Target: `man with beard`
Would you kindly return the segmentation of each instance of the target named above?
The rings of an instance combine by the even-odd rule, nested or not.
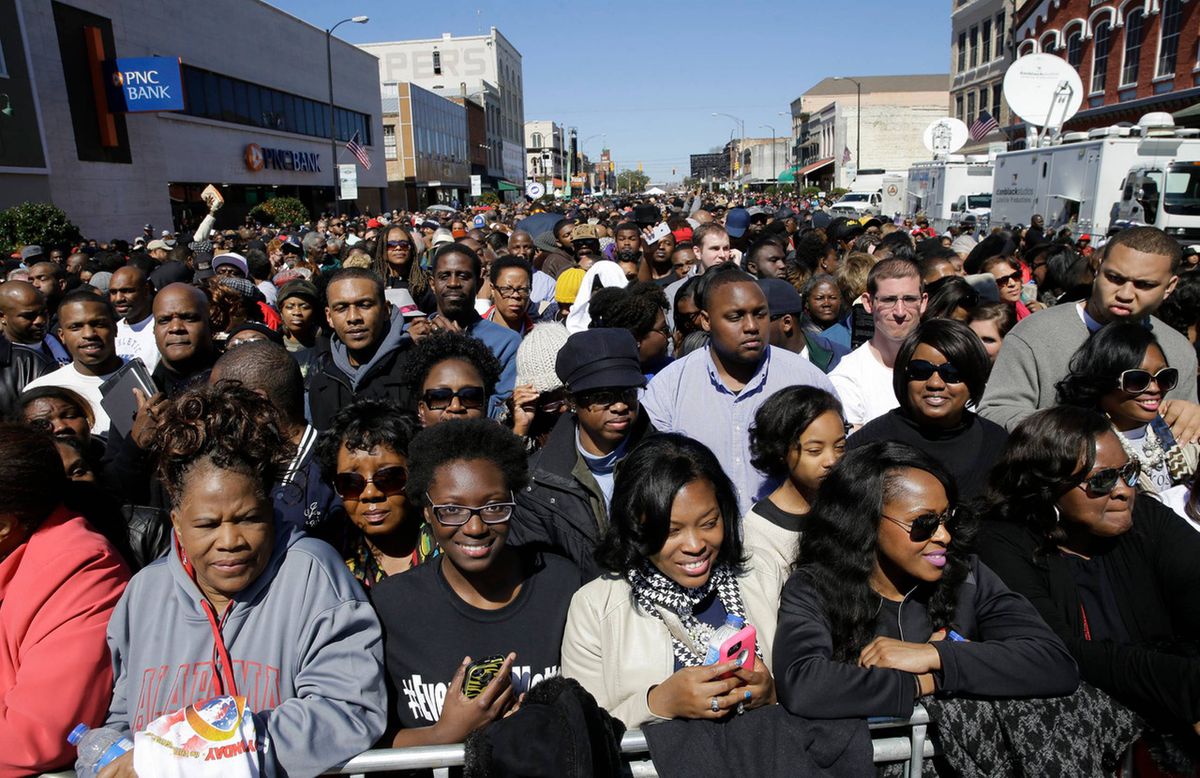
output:
[[[594,262],[603,258],[600,249],[599,233],[595,225],[588,224],[579,224],[572,229],[570,242],[575,254],[575,264],[586,271]]]

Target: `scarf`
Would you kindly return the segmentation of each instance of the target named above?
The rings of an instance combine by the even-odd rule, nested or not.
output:
[[[671,633],[674,656],[682,666],[689,667],[703,664],[708,643],[715,629],[697,619],[693,610],[714,590],[728,614],[744,617],[745,613],[738,581],[729,566],[722,563],[715,565],[707,582],[702,586],[692,589],[684,588],[657,569],[646,559],[637,567],[627,572],[627,578],[631,586],[635,603],[645,612],[664,622]],[[674,622],[683,629],[671,629]],[[682,631],[685,635],[675,634]]]

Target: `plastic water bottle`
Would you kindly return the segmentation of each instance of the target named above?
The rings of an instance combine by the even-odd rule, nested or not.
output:
[[[725,623],[713,633],[708,643],[704,665],[718,664],[721,660],[720,652],[723,644],[745,627],[744,618],[731,614],[726,617]]]
[[[117,731],[110,728],[103,728],[92,729],[81,723],[74,728],[67,738],[68,742],[77,747],[76,775],[80,778],[89,778],[96,775],[106,765],[133,749],[133,743]]]

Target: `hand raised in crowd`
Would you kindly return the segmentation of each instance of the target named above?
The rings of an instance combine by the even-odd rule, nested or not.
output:
[[[527,434],[537,413],[537,403],[540,393],[530,384],[514,387],[510,401],[512,410],[513,432],[520,437]]]
[[[158,415],[163,409],[166,395],[160,392],[148,398],[140,389],[134,388],[133,392],[137,403],[137,408],[130,434],[131,439],[138,448],[144,450],[148,449],[152,443],[157,429]]]
[[[1179,444],[1184,445],[1195,442],[1200,442],[1200,405],[1188,401],[1175,399],[1167,399],[1160,405],[1160,414],[1170,427],[1172,433]]]
[[[744,701],[744,693],[730,693],[744,685],[744,681],[736,675],[721,679],[724,674],[739,670],[737,660],[713,665],[687,667],[677,671],[660,684],[651,688],[647,696],[647,703],[652,713],[663,718],[719,719]],[[716,711],[712,703],[717,700]]]
[[[134,769],[133,756],[133,750],[130,750],[105,766],[98,774],[98,778],[138,778],[137,774]]]
[[[511,669],[516,658],[516,653],[509,653],[493,678],[479,695],[473,699],[466,697],[462,690],[466,670],[472,661],[470,656],[464,658],[450,683],[439,720],[433,727],[437,737],[435,742],[450,744],[463,742],[470,733],[502,717],[514,702],[514,692],[511,681]]]

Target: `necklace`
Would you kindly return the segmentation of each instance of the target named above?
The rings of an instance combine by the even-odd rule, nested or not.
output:
[[[1132,442],[1128,440],[1120,430],[1116,430],[1118,439],[1125,453],[1133,460],[1138,462],[1141,473],[1146,476],[1163,467],[1166,461],[1166,453],[1153,429],[1147,425],[1141,451],[1136,450]]]

